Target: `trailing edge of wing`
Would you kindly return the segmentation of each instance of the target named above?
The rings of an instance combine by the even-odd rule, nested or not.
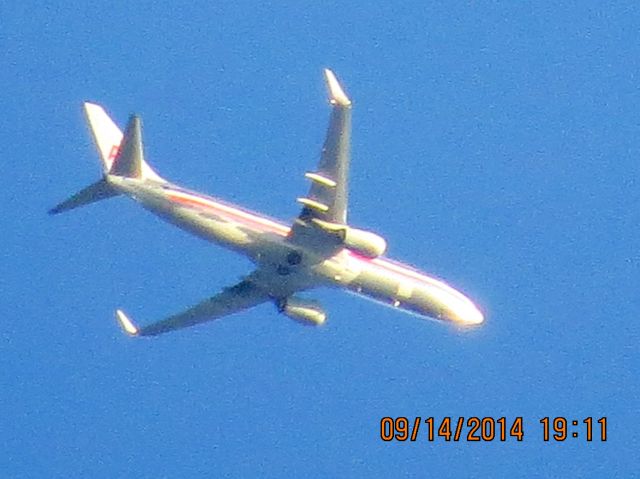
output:
[[[141,327],[136,326],[121,309],[116,311],[116,317],[122,330],[132,336],[153,336],[179,329],[185,328],[216,319],[245,310],[270,300],[270,296],[264,291],[255,286],[252,282],[245,280],[229,288],[210,298],[205,300],[182,312],[171,316],[166,319]]]

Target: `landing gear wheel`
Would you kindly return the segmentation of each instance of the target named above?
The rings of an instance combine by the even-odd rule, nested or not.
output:
[[[287,256],[287,263],[292,266],[294,266],[300,264],[302,260],[302,254],[297,251],[291,251]]]
[[[290,274],[290,268],[286,267],[288,266],[279,265],[277,268],[277,273],[282,276],[286,276],[286,275]]]

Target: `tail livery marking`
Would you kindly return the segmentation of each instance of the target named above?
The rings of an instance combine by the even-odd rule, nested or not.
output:
[[[117,157],[120,151],[120,145],[113,145],[110,151],[108,158],[111,162]]]
[[[103,170],[106,175],[111,170],[112,164],[115,157],[114,153],[114,149],[117,150],[122,141],[123,136],[122,132],[101,106],[90,102],[84,102],[84,108],[85,116],[103,165]]]

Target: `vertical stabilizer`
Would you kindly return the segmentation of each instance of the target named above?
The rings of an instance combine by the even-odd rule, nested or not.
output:
[[[84,109],[86,118],[101,159],[103,171],[103,178],[95,183],[87,187],[51,209],[49,214],[57,214],[121,194],[108,180],[109,175],[161,182],[167,182],[154,172],[144,159],[143,147],[141,135],[141,122],[139,116],[132,116],[123,135],[121,131],[100,105],[84,102]]]
[[[103,171],[106,175],[111,169],[113,161],[117,155],[123,136],[121,131],[101,106],[93,103],[85,102],[84,109],[87,121],[91,131],[92,136],[99,153],[103,166]]]
[[[134,178],[139,178],[143,177],[142,166],[144,162],[144,155],[141,137],[141,122],[138,116],[132,115],[127,125],[122,142],[117,155],[114,159],[109,174],[112,175]]]
[[[116,156],[113,160],[109,174],[119,176],[164,182],[165,180],[155,173],[151,167],[144,161],[144,150],[142,140],[142,130],[140,118],[136,115],[132,115],[129,120],[121,143]]]
[[[140,117],[132,115],[125,131],[124,135],[102,107],[96,104],[85,102],[84,108],[94,141],[101,157],[103,168],[105,174],[153,180],[163,182],[165,181],[145,162],[143,148]]]

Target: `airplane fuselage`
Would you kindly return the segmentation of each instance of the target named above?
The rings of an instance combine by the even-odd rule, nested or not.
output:
[[[407,266],[384,257],[364,257],[344,247],[339,247],[328,257],[291,241],[290,227],[282,223],[262,215],[219,200],[171,184],[118,176],[108,176],[107,181],[116,189],[137,201],[146,209],[167,221],[195,235],[246,256],[257,265],[262,276],[253,277],[252,281],[265,288],[274,299],[285,298],[298,291],[323,286],[343,288],[358,295],[423,317],[443,320],[465,325],[480,324],[484,316],[468,298],[445,283]]]

